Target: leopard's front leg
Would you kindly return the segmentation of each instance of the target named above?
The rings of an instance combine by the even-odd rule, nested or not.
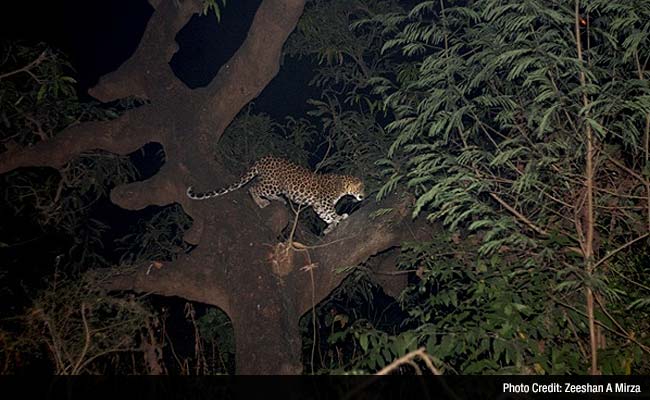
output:
[[[342,220],[348,218],[348,214],[346,213],[338,215],[334,206],[318,204],[314,206],[314,210],[320,218],[328,224],[328,226],[323,232],[324,235],[326,235],[332,231],[338,224]]]

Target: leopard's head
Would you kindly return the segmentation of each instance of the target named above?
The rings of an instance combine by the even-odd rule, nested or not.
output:
[[[362,180],[356,177],[345,175],[344,178],[344,190],[346,195],[350,195],[354,196],[357,201],[361,201],[365,196],[364,189],[364,185]]]

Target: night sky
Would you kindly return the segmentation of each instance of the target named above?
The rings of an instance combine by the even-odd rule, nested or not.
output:
[[[153,10],[146,0],[120,0],[100,1],[60,0],[55,2],[43,2],[37,6],[29,2],[19,2],[10,9],[5,3],[0,9],[0,36],[4,38],[25,40],[29,42],[44,42],[63,51],[70,59],[76,71],[73,75],[79,82],[79,94],[82,99],[88,99],[87,89],[93,86],[101,76],[116,69],[133,54],[138,44]],[[260,0],[239,0],[230,2],[222,11],[221,23],[217,23],[215,15],[196,16],[178,33],[179,50],[169,63],[176,75],[191,88],[206,86],[217,72],[221,65],[231,57],[243,41]],[[317,96],[317,90],[308,86],[314,66],[308,61],[287,59],[276,77],[254,101],[256,111],[270,114],[278,120],[287,115],[301,116],[307,109],[306,99]]]

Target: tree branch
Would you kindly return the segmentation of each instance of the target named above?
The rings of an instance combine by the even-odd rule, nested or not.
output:
[[[69,127],[50,140],[38,142],[35,146],[5,152],[0,155],[0,174],[22,167],[43,166],[58,168],[85,151],[100,149],[123,155],[134,151],[149,142],[159,140],[160,128],[152,126],[148,118],[148,107],[142,107],[126,113],[117,119],[109,121],[99,121],[87,122]]]
[[[152,99],[164,99],[171,92],[177,92],[187,88],[176,78],[170,69],[168,63],[178,48],[175,38],[177,34],[193,15],[201,10],[203,3],[199,0],[185,0],[181,2],[167,1],[149,1],[155,10],[146,28],[138,47],[133,55],[117,70],[102,77],[97,85],[89,90],[89,94],[102,102],[106,102],[130,96]]]
[[[153,293],[165,296],[177,296],[191,301],[195,301],[219,307],[230,315],[230,301],[224,286],[225,280],[221,273],[215,269],[211,265],[198,251],[189,255],[183,255],[173,262],[163,263],[160,268],[152,267],[153,262],[138,265],[135,270],[126,271],[123,267],[117,268],[104,282],[103,286],[109,290],[125,290],[143,293]]]
[[[246,39],[242,45],[228,62],[222,66],[214,80],[206,88],[210,103],[206,111],[205,119],[202,123],[204,130],[210,132],[201,142],[209,143],[213,142],[215,133],[218,139],[223,131],[241,108],[257,96],[279,71],[279,62],[283,45],[289,35],[294,29],[299,18],[302,14],[305,0],[264,0],[261,4],[256,13]]]
[[[404,241],[411,240],[425,240],[432,234],[431,226],[422,221],[411,222],[408,207],[412,202],[412,198],[406,197],[400,199],[394,196],[379,204],[373,204],[362,207],[339,225],[335,230],[313,246],[307,246],[311,259],[318,267],[313,270],[315,280],[318,284],[315,291],[316,302],[320,302],[345,279],[346,273],[337,273],[336,269],[344,267],[358,265],[374,255],[383,252],[399,245]],[[298,255],[294,258],[296,265],[293,273],[289,276],[296,288],[309,287],[309,276],[298,269],[305,265],[304,258]],[[307,290],[299,290],[298,308],[301,315],[311,307],[311,292]],[[370,215],[378,209],[388,207],[393,208],[393,212],[374,218]]]
[[[168,161],[156,175],[144,181],[136,182],[118,186],[111,191],[111,201],[115,204],[125,209],[134,210],[139,210],[151,205],[164,206],[175,202],[184,203],[189,203],[189,200],[185,194],[186,188],[183,183],[183,179],[178,178],[184,176],[179,168],[175,168]]]

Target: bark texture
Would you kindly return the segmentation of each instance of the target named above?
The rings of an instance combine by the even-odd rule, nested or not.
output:
[[[406,211],[411,199],[394,197],[387,200],[380,208],[393,207],[393,212],[376,219],[369,214],[381,206],[369,204],[360,208],[325,238],[316,237],[301,229],[292,244],[277,240],[290,219],[287,208],[277,202],[264,209],[258,209],[244,190],[211,201],[197,202],[189,200],[185,194],[186,187],[215,187],[230,183],[222,166],[214,159],[213,150],[224,130],[241,108],[257,96],[278,72],[282,46],[303,12],[304,0],[262,0],[243,44],[207,87],[191,90],[175,77],[168,64],[177,49],[174,39],[177,33],[202,6],[201,0],[169,1],[149,0],[155,10],[135,54],[117,70],[103,77],[89,93],[103,102],[131,96],[149,99],[147,105],[128,112],[116,120],[85,123],[70,127],[51,139],[34,146],[0,153],[0,174],[21,167],[38,166],[61,167],[85,150],[100,149],[126,155],[151,142],[161,143],[166,155],[166,162],[157,175],[147,180],[116,187],[111,193],[111,200],[122,208],[137,210],[152,205],[181,204],[194,221],[184,240],[197,246],[192,252],[147,274],[145,266],[136,272],[118,276],[109,284],[114,288],[176,296],[221,307],[233,321],[236,344],[236,367],[239,374],[289,374],[301,372],[301,346],[298,325],[299,317],[327,296],[346,276],[335,272],[336,268],[356,265],[407,240],[424,238],[430,229],[412,223]],[[404,282],[398,275],[395,280],[385,278],[381,281],[389,293],[395,293]],[[389,270],[395,264],[388,259],[380,268]]]

